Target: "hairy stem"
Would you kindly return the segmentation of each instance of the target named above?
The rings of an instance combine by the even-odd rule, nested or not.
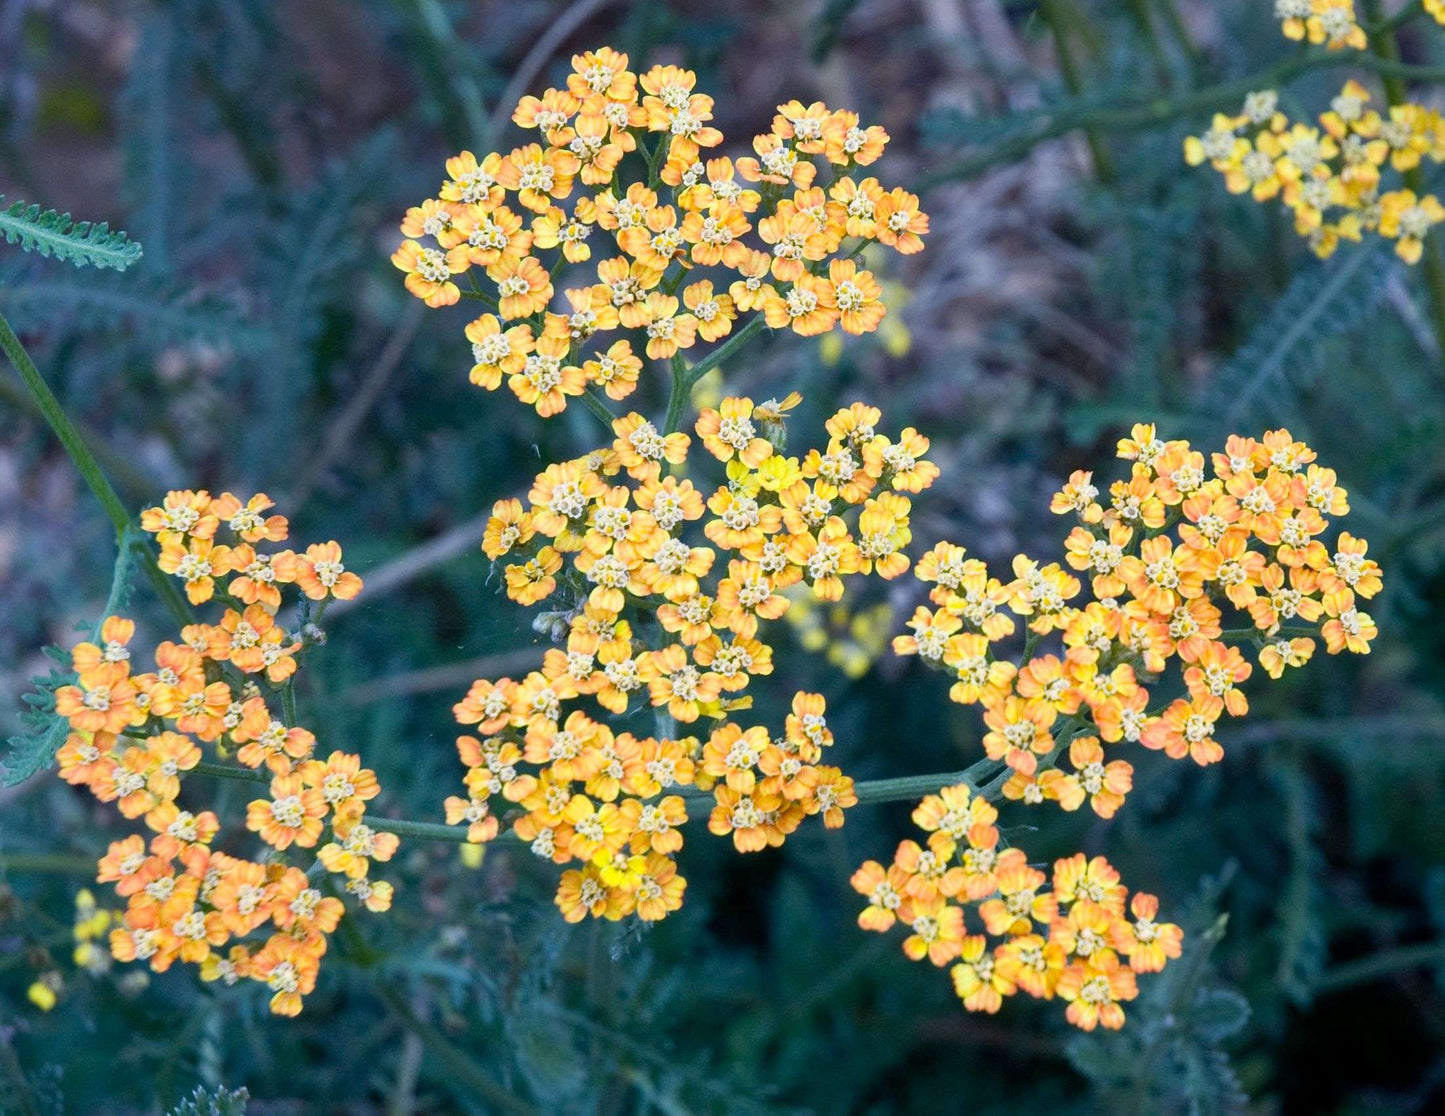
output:
[[[1001,790],[1000,774],[1005,778],[1009,773],[1002,763],[984,758],[965,770],[867,781],[854,784],[859,804],[874,804],[921,798],[948,786],[963,784],[993,800]],[[403,819],[378,817],[368,814],[367,823],[377,829],[389,831],[406,838],[454,843],[467,843],[467,827]],[[264,771],[201,760],[191,771],[212,777],[262,784],[270,780]],[[713,801],[712,794],[685,787],[680,793],[688,802],[690,818],[705,816]],[[508,839],[509,831],[497,840]],[[1067,744],[1067,735],[1061,740]]]

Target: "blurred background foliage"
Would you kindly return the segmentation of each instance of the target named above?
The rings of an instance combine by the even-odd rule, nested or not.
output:
[[[934,226],[925,253],[890,264],[887,329],[843,344],[779,336],[724,372],[730,390],[807,395],[794,429],[811,433],[836,404],[860,397],[932,435],[944,478],[916,507],[919,546],[947,537],[998,564],[1020,549],[1053,558],[1065,532],[1046,501],[1071,468],[1106,467],[1115,437],[1139,420],[1210,446],[1284,423],[1335,468],[1387,577],[1373,655],[1324,660],[1252,695],[1253,716],[1223,737],[1227,761],[1206,771],[1136,751],[1136,792],[1115,822],[1052,814],[1030,853],[1101,852],[1190,929],[1185,958],[1145,985],[1122,1035],[1074,1036],[1055,1005],[1012,1000],[998,1017],[965,1015],[943,976],[857,929],[848,873],[865,857],[886,857],[907,827],[907,804],[856,808],[840,832],[805,826],[783,849],[745,858],[699,831],[683,854],[688,904],[650,934],[562,924],[550,903],[552,868],[500,851],[469,867],[452,846],[403,845],[395,910],[371,920],[294,1022],[266,1016],[263,992],[74,964],[75,894],[119,824],[113,812],[43,775],[0,793],[0,1111],[239,1110],[244,1085],[252,1112],[784,1112],[1091,1111],[1424,1112],[1445,1109],[1445,437],[1445,375],[1420,278],[1379,248],[1350,246],[1320,265],[1278,216],[1182,166],[1180,139],[1208,122],[1183,99],[1262,69],[1292,50],[1259,0],[817,0],[801,1],[451,0],[0,0],[0,191],[124,227],[146,246],[143,262],[123,275],[83,272],[0,249],[0,302],[133,508],[176,486],[267,490],[306,537],[338,537],[369,589],[328,623],[330,646],[302,676],[302,719],[323,741],[360,751],[386,788],[380,810],[430,820],[459,779],[450,709],[473,677],[528,670],[541,649],[476,548],[489,505],[594,436],[576,407],[548,425],[468,385],[462,312],[422,313],[387,261],[404,208],[434,191],[449,153],[511,146],[507,113],[519,94],[559,82],[572,52],[600,44],[695,68],[737,150],[786,98],[824,99],[889,129],[885,178],[921,192]],[[107,524],[7,371],[0,388],[0,694],[13,711],[46,643],[64,643],[105,604],[113,556]],[[858,779],[956,769],[978,755],[979,722],[932,676],[880,652],[916,601],[903,581],[800,616],[759,707],[798,687],[826,693],[843,767]],[[1312,116],[1339,86],[1335,71],[1305,75],[1282,91],[1285,109]],[[1401,36],[1407,60],[1445,62],[1445,31],[1424,20]],[[26,995],[42,976],[57,995],[48,1012]],[[1117,105],[1155,105],[1117,129]],[[162,634],[143,588],[135,608]]]

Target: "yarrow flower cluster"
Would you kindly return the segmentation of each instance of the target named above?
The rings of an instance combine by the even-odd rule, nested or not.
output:
[[[1274,14],[1281,24],[1281,32],[1289,39],[1324,46],[1331,50],[1349,49],[1364,50],[1368,44],[1366,33],[1357,20],[1353,0],[1274,0]]]
[[[1106,505],[1089,472],[1076,471],[1050,504],[1052,512],[1077,516],[1062,565],[1015,557],[1012,581],[1002,582],[956,544],[941,542],[919,561],[914,574],[931,588],[932,607],[920,606],[893,647],[950,673],[952,700],[984,708],[987,783],[949,787],[924,799],[913,818],[929,835],[926,847],[904,840],[889,869],[868,861],[852,880],[870,902],[859,921],[865,929],[886,930],[899,920],[913,929],[903,946],[910,957],[952,967],[955,986],[967,1010],[992,1012],[1014,991],[1069,1000],[1068,1020],[1083,1028],[1123,1026],[1122,1003],[1137,996],[1134,973],[1156,971],[1180,952],[1181,930],[1158,920],[1155,897],[1136,894],[1125,915],[1127,892],[1106,860],[1079,855],[1056,862],[1051,882],[1018,848],[1002,848],[993,797],[1115,814],[1132,787],[1133,765],[1107,756],[1103,744],[1129,741],[1204,765],[1223,758],[1214,730],[1220,717],[1247,713],[1243,684],[1254,670],[1235,644],[1252,643],[1265,672],[1275,678],[1312,657],[1317,631],[1329,652],[1367,653],[1376,626],[1357,605],[1383,586],[1363,541],[1341,532],[1332,551],[1323,540],[1330,518],[1348,513],[1346,493],[1308,447],[1280,429],[1257,440],[1235,436],[1208,461],[1185,441],[1161,441],[1152,425],[1136,425],[1117,451],[1134,465],[1130,478],[1111,484]],[[1018,665],[996,651],[1021,623],[1029,633]],[[1172,659],[1180,665],[1173,696],[1150,705]],[[998,945],[966,932],[964,907],[970,904]],[[1243,629],[1222,628],[1224,604],[1250,621]],[[1034,654],[1040,641],[1057,633],[1062,654]],[[1079,605],[1083,583],[1070,569],[1088,578],[1094,601]]]
[[[1324,541],[1330,519],[1348,513],[1347,495],[1309,447],[1281,428],[1256,439],[1233,436],[1209,461],[1185,441],[1161,441],[1152,425],[1137,425],[1117,451],[1133,464],[1131,477],[1111,484],[1106,505],[1089,472],[1077,471],[1052,501],[1051,510],[1080,520],[1065,541],[1065,562],[1042,565],[1023,555],[1013,559],[1013,580],[1003,583],[957,545],[942,542],[919,562],[915,576],[932,584],[933,609],[921,605],[894,646],[954,675],[952,700],[984,707],[986,755],[1013,770],[1003,794],[1028,802],[1055,801],[1070,811],[1087,801],[1100,816],[1112,816],[1130,787],[1132,768],[1124,761],[1104,762],[1103,743],[1129,741],[1207,766],[1223,757],[1214,733],[1221,716],[1244,716],[1249,705],[1241,686],[1255,670],[1237,645],[1254,646],[1260,666],[1274,679],[1309,660],[1321,636],[1329,653],[1367,653],[1377,627],[1359,605],[1382,589],[1380,568],[1366,556],[1366,542],[1342,531],[1331,549]],[[998,655],[994,646],[1016,631],[1015,616],[1030,632],[1020,666]],[[1150,704],[1172,660],[1179,665],[1178,696]],[[1062,654],[1034,654],[1037,642],[1057,632]],[[1248,621],[1242,628],[1223,628],[1223,606]],[[1069,569],[1087,577],[1094,601],[1075,604],[1085,585]],[[1052,767],[1066,747],[1073,773]]]
[[[658,65],[639,76],[628,69],[628,57],[606,47],[575,56],[566,87],[522,98],[511,119],[538,139],[507,152],[451,157],[439,195],[408,211],[400,230],[408,238],[392,257],[412,293],[434,308],[472,299],[492,308],[464,328],[474,358],[470,379],[490,391],[503,383],[545,418],[564,410],[568,399],[591,389],[621,401],[635,390],[645,356],[662,361],[729,335],[740,316],[762,313],[769,327],[814,336],[838,326],[853,335],[875,330],[885,313],[879,284],[854,258],[874,241],[906,254],[920,251],[929,224],[914,195],[857,172],[878,160],[889,138],[880,126],[862,126],[854,113],[793,101],[779,106],[770,131],[753,139],[754,154],[736,159],[712,154],[724,137],[710,122],[713,99],[696,91],[693,71]],[[563,289],[568,311],[553,311],[557,281],[583,263],[589,270]]]
[[[194,622],[154,648],[154,670],[133,674],[134,622],[114,615],[104,620],[95,638],[72,648],[75,683],[56,689],[56,710],[71,730],[57,757],[61,779],[88,790],[149,830],[112,843],[98,866],[98,882],[111,883],[128,904],[108,936],[113,957],[165,971],[177,960],[199,965],[202,978],[231,984],[248,977],[270,987],[272,1012],[295,1016],[315,983],[320,960],[343,912],[343,902],[312,883],[315,874],[288,862],[287,851],[317,848],[316,867],[341,877],[345,890],[370,911],[387,910],[393,887],[369,877],[370,862],[390,860],[398,839],[365,823],[365,803],[380,791],[373,773],[361,767],[359,756],[336,751],[319,759],[313,734],[280,714],[300,657],[319,641],[318,621],[330,599],[355,597],[362,580],[345,568],[336,542],[263,554],[258,544],[285,541],[289,527],[264,494],[248,499],[177,490],[142,515],[141,525],[161,542],[160,568],[182,579],[191,602],[224,604],[218,623]],[[269,781],[269,796],[249,803],[245,825],[269,846],[266,857],[252,861],[215,849],[222,823],[216,812],[181,805],[184,776],[203,768],[206,747],[223,763],[216,774]],[[279,626],[283,586],[294,585],[302,597],[296,632]],[[263,930],[269,931],[259,947],[238,941]]]
[[[1241,113],[1231,116],[1217,113],[1208,132],[1185,140],[1185,159],[1192,166],[1207,161],[1224,176],[1226,188],[1233,193],[1248,193],[1260,203],[1278,197],[1294,216],[1294,227],[1321,259],[1331,256],[1342,239],[1357,242],[1369,231],[1394,241],[1397,255],[1411,265],[1420,259],[1424,237],[1445,217],[1445,209],[1433,194],[1419,195],[1407,188],[1381,191],[1386,163],[1394,172],[1409,172],[1427,158],[1434,162],[1445,160],[1445,121],[1437,111],[1412,103],[1391,106],[1384,114],[1370,107],[1370,92],[1352,79],[1319,117],[1319,127],[1290,122],[1277,108],[1278,95],[1268,90],[1250,94]]]
[[[1369,231],[1394,241],[1397,255],[1411,265],[1419,261],[1425,236],[1445,217],[1445,208],[1433,194],[1417,195],[1418,183],[1381,192],[1386,162],[1396,174],[1412,175],[1425,157],[1437,163],[1445,159],[1445,119],[1436,110],[1414,103],[1391,103],[1383,114],[1370,106],[1371,93],[1358,82],[1350,79],[1319,118],[1319,128],[1292,122],[1278,109],[1278,93],[1267,89],[1249,94],[1239,115],[1216,114],[1208,131],[1184,140],[1185,161],[1193,167],[1207,161],[1223,175],[1230,193],[1248,193],[1261,203],[1277,197],[1294,213],[1296,231],[1320,258],[1329,258],[1343,240],[1358,242]],[[1274,11],[1285,37],[1333,49],[1365,50],[1369,37],[1357,21],[1352,0],[1275,0]],[[1445,24],[1445,2],[1428,0],[1424,6],[1437,21]]]
[[[1158,900],[1152,895],[1137,893],[1131,902],[1118,874],[1103,857],[1086,858],[1082,853],[1056,861],[1051,877],[1031,864],[1020,847],[1001,849],[996,809],[964,783],[925,797],[912,814],[915,824],[928,834],[925,846],[910,838],[901,842],[889,867],[866,861],[851,878],[852,887],[868,900],[857,921],[863,929],[883,933],[899,923],[910,932],[901,946],[909,959],[950,967],[954,988],[967,1011],[997,1013],[1004,998],[1021,990],[1034,998],[1067,1000],[1067,1020],[1085,1030],[1122,1028],[1126,1017],[1122,1004],[1138,996],[1135,974],[1155,972],[1181,953],[1182,931],[1177,925],[1158,921]],[[971,907],[986,933],[968,933],[965,909]]]
[[[538,476],[526,500],[498,501],[482,549],[504,567],[508,596],[525,606],[551,601],[540,626],[564,645],[547,651],[542,669],[521,680],[479,680],[454,712],[486,736],[459,739],[469,796],[448,799],[447,818],[479,842],[497,837],[496,795],[522,809],[509,828],[543,857],[584,865],[563,875],[556,900],[566,917],[659,918],[681,902],[683,883],[667,855],[680,848],[689,797],[711,794],[710,830],[746,853],[781,843],[808,815],[821,814],[826,826],[842,825],[843,810],[856,802],[851,779],[818,761],[832,741],[821,694],[797,693],[780,735],[732,722],[731,714],[749,707],[748,681],[773,672],[773,649],[760,638],[762,625],[789,611],[785,589],[799,585],[826,602],[840,599],[846,577],[871,573],[893,579],[908,570],[910,494],[927,489],[939,472],[925,457],[929,441],[910,427],[895,440],[877,431],[881,412],[858,402],[827,420],[828,444],[803,456],[784,454],[785,415],[800,400],[795,394],[778,403],[731,397],[701,413],[694,428],[703,447],[726,473],[708,497],[679,472],[694,442],[686,433],[663,434],[638,413],[617,419],[613,444],[579,459],[550,466]],[[565,712],[564,705],[586,695],[614,717],[649,704],[670,723],[717,722],[707,738],[614,734],[582,709]]]

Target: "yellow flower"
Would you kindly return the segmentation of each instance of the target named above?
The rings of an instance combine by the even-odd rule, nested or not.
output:
[[[1309,0],[1310,16],[1304,21],[1308,40],[1314,44],[1324,44],[1331,50],[1349,48],[1363,51],[1367,45],[1366,34],[1356,21],[1353,0]]]
[[[1401,190],[1387,193],[1380,198],[1380,234],[1396,241],[1396,253],[1409,264],[1417,263],[1423,251],[1423,240],[1433,226],[1445,219],[1445,209],[1433,194],[1418,199],[1412,190]]]
[[[408,275],[405,282],[407,290],[433,308],[455,304],[461,298],[459,289],[450,276],[466,271],[469,265],[468,255],[464,247],[456,247],[446,251],[424,247],[414,240],[406,240],[391,257],[393,264]]]
[[[534,256],[521,257],[502,256],[487,269],[488,277],[497,285],[499,314],[506,320],[528,317],[544,309],[554,294],[551,278]]]
[[[617,400],[624,399],[635,390],[642,367],[642,360],[633,353],[630,341],[624,338],[615,342],[604,352],[597,352],[592,360],[584,362],[582,369],[587,381],[600,386],[608,397]]]
[[[536,341],[530,353],[525,356],[522,367],[508,377],[508,386],[521,402],[535,406],[537,413],[545,419],[566,409],[566,397],[581,395],[586,388],[586,375],[581,367],[564,363],[570,352],[570,347],[564,339],[545,335]]]
[[[772,454],[772,445],[765,439],[758,436],[752,420],[754,405],[752,400],[744,397],[730,397],[724,399],[717,410],[706,408],[701,411],[695,425],[695,429],[707,450],[721,462],[730,462],[736,454],[743,463],[755,469]]]
[[[715,341],[731,332],[732,324],[737,315],[733,300],[729,294],[714,294],[712,281],[705,280],[688,285],[683,291],[684,303],[696,321],[697,334],[705,341]]]
[[[648,337],[646,352],[648,356],[657,359],[668,359],[681,349],[690,348],[695,343],[699,322],[697,317],[690,313],[678,314],[679,300],[673,296],[654,291],[648,295],[643,307],[643,326]]]

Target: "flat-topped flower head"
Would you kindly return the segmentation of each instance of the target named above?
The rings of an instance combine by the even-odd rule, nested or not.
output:
[[[883,153],[887,132],[820,101],[787,100],[742,157],[719,154],[724,138],[713,122],[713,99],[698,89],[696,72],[666,63],[635,74],[625,54],[603,46],[574,55],[565,85],[526,94],[509,109],[524,141],[509,150],[452,156],[437,195],[409,208],[400,226],[405,239],[393,258],[411,292],[434,308],[474,299],[490,310],[464,329],[473,350],[472,381],[492,390],[506,380],[543,418],[559,414],[574,382],[565,370],[577,368],[611,400],[630,394],[643,368],[631,345],[658,362],[688,361],[699,346],[726,345],[760,312],[770,326],[813,337],[838,327],[854,335],[877,331],[886,312],[879,282],[854,259],[875,241],[906,255],[922,249],[929,223],[915,195],[861,173]],[[531,345],[552,334],[554,281],[573,304],[567,319],[569,352],[538,355]],[[829,182],[814,186],[819,159],[832,164]],[[600,341],[591,360],[575,346]],[[616,330],[640,331],[641,337],[608,336]]]

